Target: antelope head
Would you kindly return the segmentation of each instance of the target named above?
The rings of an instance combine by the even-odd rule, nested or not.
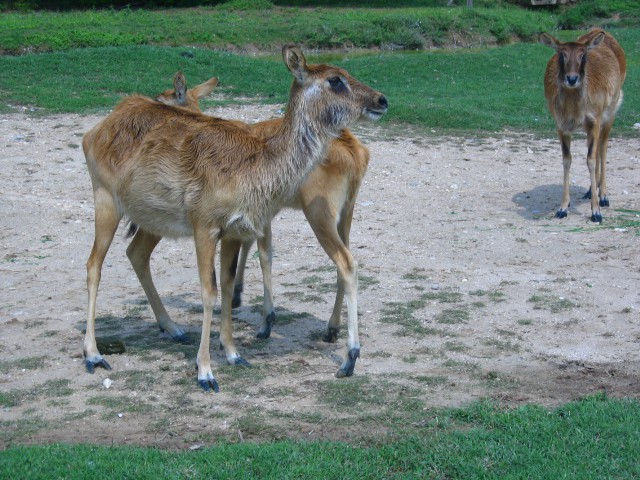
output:
[[[558,59],[558,80],[559,84],[567,88],[571,89],[580,87],[585,77],[585,71],[588,51],[596,47],[605,39],[605,34],[602,30],[597,33],[587,37],[584,41],[578,42],[579,41],[562,43],[551,35],[545,33],[540,35],[540,42],[556,50]]]
[[[184,107],[191,110],[197,111],[201,111],[198,100],[209,95],[214,88],[218,85],[218,78],[214,77],[203,83],[191,89],[187,89],[186,79],[183,72],[179,71],[175,74],[173,83],[174,89],[167,90],[155,98],[156,101],[169,105]]]
[[[337,132],[362,116],[377,121],[387,110],[388,104],[385,96],[360,82],[351,76],[343,69],[327,65],[308,65],[300,48],[293,45],[285,45],[282,51],[284,62],[292,74],[295,80],[292,87],[290,108],[298,103],[305,105],[305,110],[312,111],[315,118],[319,118],[325,126]]]

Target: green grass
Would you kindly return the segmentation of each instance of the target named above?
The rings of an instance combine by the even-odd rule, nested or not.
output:
[[[368,447],[359,447],[341,442],[291,442],[224,444],[196,451],[176,452],[128,447],[109,447],[77,445],[13,446],[0,453],[0,478],[29,478],[33,480],[54,478],[77,479],[102,477],[127,479],[140,478],[182,479],[187,478],[259,478],[263,479],[316,478],[332,479],[353,478],[482,478],[492,479],[523,478],[556,479],[560,478],[591,479],[614,478],[638,478],[640,471],[637,454],[640,449],[637,419],[640,414],[640,401],[610,399],[601,395],[573,402],[551,411],[535,405],[505,411],[491,403],[482,402],[460,409],[425,412],[415,423],[413,433],[390,443]],[[272,428],[261,424],[244,419],[240,424],[252,428]]]
[[[452,130],[499,131],[504,129],[541,132],[553,135],[554,127],[546,106],[542,89],[542,78],[546,62],[551,54],[551,50],[539,44],[517,44],[499,48],[405,53],[355,54],[330,57],[309,55],[310,61],[329,61],[344,67],[357,78],[382,91],[389,98],[390,110],[383,121],[405,123],[442,131]],[[240,97],[259,102],[281,103],[286,101],[291,78],[280,58],[253,58],[221,52],[170,47],[128,46],[80,49],[63,52],[15,57],[0,56],[0,68],[3,72],[3,83],[0,89],[0,112],[10,112],[21,106],[32,106],[44,113],[103,111],[114,106],[124,95],[137,92],[153,96],[170,86],[174,72],[182,69],[192,85],[216,75],[222,81],[217,90],[231,102]],[[640,107],[640,96],[628,94],[617,118],[614,134],[632,134]],[[629,55],[625,92],[640,91],[640,73],[638,57]],[[640,28],[614,31],[628,51],[640,51]],[[187,49],[194,56],[182,56]]]
[[[0,28],[0,52],[19,54],[27,52],[59,51],[77,48],[137,45],[177,46],[189,45],[227,50],[231,46],[279,52],[281,45],[294,40],[310,48],[340,48],[347,46],[362,48],[411,49],[451,43],[450,37],[453,33],[460,39],[477,43],[505,42],[512,38],[529,39],[539,31],[552,29],[556,23],[556,18],[548,14],[513,7],[503,8],[379,8],[375,9],[325,8],[312,9],[283,8],[237,11],[205,7],[197,9],[145,10],[96,10],[63,12],[11,13],[2,14],[3,28]]]

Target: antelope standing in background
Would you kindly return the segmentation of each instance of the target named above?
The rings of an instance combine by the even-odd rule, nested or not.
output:
[[[623,100],[622,86],[626,75],[626,61],[624,51],[612,35],[600,29],[594,29],[573,42],[562,43],[548,34],[541,34],[540,42],[556,50],[556,54],[548,61],[544,78],[544,90],[549,110],[554,118],[561,143],[564,170],[563,195],[560,207],[555,216],[559,218],[566,218],[570,204],[569,183],[569,173],[572,160],[570,148],[572,134],[582,127],[587,132],[587,164],[590,176],[590,188],[584,198],[591,198],[591,221],[602,222],[600,207],[609,206],[606,183],[606,157],[609,134],[614,122],[616,113]]]
[[[349,236],[357,194],[369,163],[369,150],[348,130],[344,128],[338,138],[331,142],[323,162],[316,166],[293,197],[286,200],[282,207],[302,209],[319,242],[338,269],[337,289],[334,307],[323,340],[327,342],[336,342],[340,327],[342,305],[346,293],[348,316],[348,330],[352,336],[357,330],[357,267],[349,248]],[[275,317],[272,288],[271,261],[272,257],[271,228],[270,222],[266,227],[263,236],[257,239],[260,263],[263,274],[264,299],[263,324],[258,333],[258,338],[269,338]],[[170,105],[182,105],[199,110],[197,91],[201,86],[186,91],[186,80],[179,71],[174,78],[174,89],[166,91],[156,99]],[[233,308],[240,306],[246,262],[254,240],[250,239],[243,242],[235,279]],[[283,120],[278,118],[246,126],[259,137],[267,137],[279,128]],[[350,376],[352,371],[338,370],[337,376]]]
[[[98,366],[110,368],[97,349],[95,341],[95,305],[102,263],[122,217],[126,215],[138,228],[127,252],[151,303],[157,296],[148,268],[150,254],[162,237],[194,236],[203,305],[203,324],[197,359],[198,383],[204,390],[219,389],[211,368],[209,344],[213,308],[218,296],[214,265],[216,242],[221,242],[221,314],[220,341],[229,364],[248,364],[237,352],[232,335],[231,308],[236,263],[242,241],[259,237],[286,199],[293,196],[310,171],[323,159],[329,144],[346,127],[362,116],[377,120],[388,109],[385,96],[358,82],[342,69],[326,65],[308,65],[299,47],[288,45],[283,48],[283,59],[294,78],[285,115],[281,125],[268,137],[261,139],[236,123],[139,97],[127,100],[84,137],[83,147],[94,190],[96,237],[87,265],[89,304],[84,345],[85,362],[89,371]],[[359,339],[349,335],[347,354],[340,370],[351,372],[359,355]]]

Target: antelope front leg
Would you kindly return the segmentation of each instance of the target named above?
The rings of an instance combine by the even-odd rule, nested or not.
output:
[[[212,389],[216,392],[220,391],[219,386],[212,372],[210,354],[210,335],[213,310],[217,297],[217,289],[214,264],[216,242],[210,230],[206,227],[200,228],[194,226],[194,236],[199,275],[201,284],[201,291],[203,307],[203,320],[200,344],[197,356],[197,376],[199,386],[205,391]]]
[[[561,143],[563,166],[563,192],[561,204],[555,215],[556,218],[563,218],[567,217],[568,211],[570,204],[570,193],[569,189],[570,175],[570,169],[572,161],[571,153],[570,149],[571,145],[571,135],[560,131],[558,132]]]
[[[600,207],[609,207],[610,203],[607,195],[606,176],[606,159],[607,155],[609,134],[613,125],[609,123],[602,126],[598,146],[597,154],[596,173],[598,185],[598,189],[599,203]]]
[[[223,239],[221,242],[220,263],[221,275],[221,307],[220,340],[221,346],[224,348],[227,361],[230,365],[239,365],[250,366],[250,364],[239,355],[236,349],[233,338],[232,317],[232,306],[233,290],[239,252],[241,245],[241,241],[230,239]]]
[[[591,221],[598,223],[602,223],[602,216],[600,210],[598,192],[598,184],[596,172],[596,160],[599,154],[598,150],[600,127],[598,123],[587,125],[587,141],[588,145],[587,158],[587,166],[589,171],[590,177],[591,207]]]
[[[272,235],[271,226],[269,223],[265,228],[263,237],[259,238],[257,242],[260,263],[263,279],[263,323],[256,336],[263,339],[269,338],[275,319],[275,310],[273,300],[272,275]]]

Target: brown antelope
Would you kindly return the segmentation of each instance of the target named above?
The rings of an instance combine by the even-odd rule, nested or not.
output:
[[[220,341],[229,364],[248,364],[237,352],[232,335],[231,308],[236,263],[242,241],[259,237],[286,199],[293,196],[310,171],[323,159],[329,143],[346,127],[361,117],[379,119],[387,110],[387,98],[353,78],[343,69],[326,65],[307,65],[301,49],[288,44],[283,49],[283,59],[294,78],[285,115],[281,125],[268,137],[260,138],[235,122],[206,116],[183,108],[176,108],[142,97],[132,97],[122,102],[108,117],[85,136],[83,146],[94,191],[96,237],[87,265],[89,304],[84,345],[85,362],[90,372],[97,366],[110,368],[97,349],[95,339],[95,305],[102,263],[122,217],[126,215],[138,228],[127,252],[161,326],[160,309],[153,303],[158,297],[148,268],[150,254],[162,237],[194,236],[203,307],[203,324],[197,359],[198,383],[204,390],[219,389],[211,368],[209,344],[213,308],[218,296],[214,264],[216,242],[221,242],[221,312]],[[347,355],[340,369],[346,372],[352,371],[359,354],[359,340],[349,338]]]
[[[584,198],[591,198],[591,221],[602,222],[600,207],[609,207],[606,183],[606,157],[609,134],[613,125],[616,113],[623,100],[622,86],[626,75],[626,61],[624,51],[612,35],[600,29],[594,29],[573,42],[562,43],[548,34],[541,34],[540,42],[556,50],[556,54],[548,61],[544,78],[544,89],[548,107],[555,121],[561,144],[564,170],[563,195],[560,207],[555,216],[559,218],[566,218],[570,204],[569,183],[569,174],[572,158],[570,149],[572,134],[582,127],[587,132],[587,164],[590,176],[590,188]]]
[[[348,331],[350,337],[357,338],[357,266],[348,248],[350,231],[357,194],[369,162],[369,151],[349,130],[344,129],[339,137],[331,142],[325,158],[310,174],[293,197],[288,199],[282,206],[297,209],[302,209],[319,242],[338,269],[337,291],[333,311],[323,338],[326,342],[336,342],[339,330],[343,300],[346,292],[348,316]],[[263,273],[264,299],[264,311],[263,324],[258,333],[258,338],[269,338],[275,317],[272,289],[271,262],[272,257],[271,224],[267,223],[263,236],[257,240],[261,268]],[[189,90],[185,97],[186,82],[180,71],[174,79],[175,90],[168,90],[156,99],[171,105],[184,105],[186,96],[190,96],[189,100],[191,108],[199,108],[197,98]],[[250,239],[243,242],[235,280],[232,308],[240,307],[246,262],[254,240]],[[269,137],[282,125],[283,119],[274,119],[247,126],[259,137]],[[354,372],[339,370],[337,376],[349,376]]]

